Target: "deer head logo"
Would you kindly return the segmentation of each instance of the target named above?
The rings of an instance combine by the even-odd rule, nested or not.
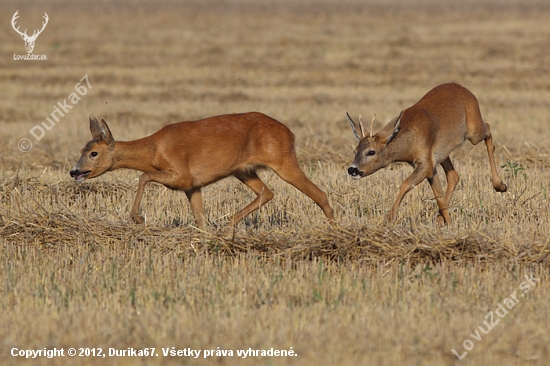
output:
[[[28,54],[32,53],[35,45],[35,42],[40,33],[43,31],[47,24],[49,19],[46,12],[44,16],[45,21],[42,24],[42,30],[34,30],[32,36],[28,36],[26,32],[27,30],[23,32],[19,31],[19,26],[16,27],[16,20],[19,16],[18,15],[18,11],[16,11],[12,18],[11,24],[14,30],[19,34],[20,34],[25,43],[25,47]]]

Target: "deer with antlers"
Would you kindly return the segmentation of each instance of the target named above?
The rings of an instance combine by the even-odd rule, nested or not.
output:
[[[16,27],[16,20],[19,18],[18,11],[16,11],[12,18],[11,24],[14,30],[19,34],[20,34],[25,43],[25,46],[27,53],[32,53],[35,45],[35,42],[37,38],[45,28],[47,24],[49,19],[47,14],[45,12],[43,18],[46,20],[42,24],[42,29],[38,30],[34,30],[33,34],[30,36],[27,35],[27,29],[23,32],[19,31],[19,26]]]
[[[411,164],[415,171],[401,184],[397,198],[388,215],[388,220],[395,220],[399,206],[405,194],[425,179],[429,182],[435,196],[439,209],[437,220],[440,224],[451,223],[448,209],[451,197],[459,181],[459,177],[453,166],[449,157],[450,153],[468,139],[474,146],[484,139],[487,148],[492,178],[492,184],[496,192],[506,192],[507,188],[498,174],[495,161],[493,141],[489,124],[483,121],[477,99],[469,90],[455,83],[448,83],[436,87],[431,90],[414,105],[404,110],[376,134],[372,135],[373,117],[369,136],[365,136],[365,132],[361,121],[359,121],[360,136],[357,132],[356,123],[347,115],[353,131],[359,142],[355,152],[355,158],[347,173],[354,179],[365,177],[394,162],[405,162]],[[444,193],[436,168],[438,164],[442,166],[447,178],[447,189]]]
[[[273,192],[261,181],[256,172],[260,168],[269,167],[281,178],[308,196],[319,206],[330,221],[334,220],[333,211],[328,202],[326,194],[307,178],[297,162],[294,145],[294,135],[286,126],[276,120],[261,113],[249,113],[222,115],[195,121],[181,122],[165,126],[154,134],[134,141],[123,142],[115,141],[107,124],[103,119],[99,122],[92,114],[89,119],[92,138],[81,151],[80,158],[69,174],[78,182],[99,176],[108,171],[124,168],[142,171],[139,181],[136,197],[130,212],[131,217],[135,223],[143,223],[144,219],[139,213],[140,203],[146,184],[150,182],[157,182],[171,189],[184,191],[190,203],[196,224],[201,229],[205,228],[204,215],[201,188],[229,176],[233,176],[249,187],[257,196],[251,203],[232,216],[230,223],[231,228],[246,216],[271,200],[274,196]]]

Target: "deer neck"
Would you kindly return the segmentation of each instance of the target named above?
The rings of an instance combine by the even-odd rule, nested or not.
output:
[[[402,136],[398,135],[388,144],[384,150],[383,157],[384,167],[394,162],[403,162],[412,163],[414,159],[410,150],[411,149],[404,149],[403,147],[408,145]]]
[[[113,164],[111,170],[114,170],[122,168],[138,170],[143,172],[155,170],[152,163],[152,160],[154,152],[154,145],[148,143],[147,138],[138,140],[125,142],[121,141],[116,141],[113,151]]]

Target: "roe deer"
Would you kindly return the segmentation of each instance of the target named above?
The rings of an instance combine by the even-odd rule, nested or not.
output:
[[[323,211],[329,220],[334,221],[333,211],[328,202],[326,194],[308,179],[301,169],[296,159],[293,134],[286,126],[272,118],[257,112],[223,115],[195,121],[181,122],[168,125],[151,135],[134,141],[123,142],[115,141],[105,121],[98,122],[94,116],[90,114],[90,128],[93,139],[87,143],[81,151],[81,157],[69,173],[78,182],[99,176],[108,171],[125,168],[141,171],[136,197],[130,212],[131,217],[135,223],[144,223],[144,218],[138,214],[140,203],[146,184],[151,181],[159,183],[173,190],[183,190],[187,195],[197,226],[204,230],[205,226],[201,188],[231,175],[238,179],[256,193],[257,198],[232,217],[230,224],[232,227],[246,216],[271,200],[275,195],[258,177],[256,170],[263,167],[269,167],[281,178],[309,196]]]
[[[455,83],[447,83],[435,87],[414,105],[402,111],[400,115],[392,120],[378,133],[372,136],[372,119],[370,135],[365,136],[361,120],[359,124],[361,136],[358,135],[355,122],[348,116],[353,132],[359,141],[355,154],[355,158],[347,173],[354,179],[365,177],[394,162],[407,162],[413,166],[414,171],[401,185],[397,198],[388,215],[388,220],[396,220],[399,205],[406,193],[423,180],[427,179],[435,195],[439,209],[437,220],[440,224],[451,222],[448,210],[449,202],[459,180],[459,177],[452,164],[448,155],[467,139],[475,145],[484,139],[488,153],[494,190],[504,192],[508,189],[498,174],[495,163],[493,142],[489,124],[483,122],[477,99],[469,90]],[[439,163],[443,167],[447,180],[447,191],[443,192],[436,168]]]

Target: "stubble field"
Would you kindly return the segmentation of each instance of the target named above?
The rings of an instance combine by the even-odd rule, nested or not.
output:
[[[549,326],[550,200],[550,6],[542,1],[474,1],[443,3],[434,1],[288,1],[260,2],[236,0],[220,2],[99,2],[92,6],[82,2],[3,2],[0,51],[0,166],[0,357],[2,364],[147,365],[194,364],[257,365],[410,365],[547,365],[550,361],[550,330]],[[67,174],[90,136],[88,114],[107,119],[115,140],[131,140],[153,133],[165,124],[221,114],[256,110],[285,123],[295,133],[299,162],[310,179],[327,193],[339,224],[331,227],[315,203],[268,171],[259,174],[275,193],[274,200],[238,224],[233,241],[225,239],[227,218],[253,199],[253,193],[235,179],[227,179],[203,189],[209,232],[197,231],[185,195],[151,183],[146,190],[141,208],[146,225],[134,225],[128,217],[140,173],[120,170],[77,185]],[[356,141],[345,118],[346,111],[367,121],[377,113],[376,130],[438,84],[450,81],[464,85],[478,97],[485,121],[491,123],[499,172],[510,189],[504,195],[493,191],[485,146],[466,143],[451,156],[461,179],[451,203],[452,224],[441,228],[435,222],[437,206],[428,183],[422,183],[406,196],[395,224],[384,221],[400,185],[413,169],[397,164],[357,182],[346,175]],[[11,355],[12,350],[55,348],[126,349],[156,348],[157,357],[81,357],[26,360]],[[54,106],[68,98],[85,74],[92,88],[38,142],[29,131],[52,113]],[[47,61],[15,61],[12,54],[25,54],[24,44],[9,23],[17,9],[21,28],[38,28],[45,11],[51,20],[36,42],[34,54],[47,54]],[[296,357],[237,357],[237,350],[271,350],[293,351]],[[199,358],[163,356],[163,348],[203,350]],[[23,153],[17,143],[27,137],[33,148]],[[216,357],[216,350],[233,351],[233,356]],[[213,357],[204,358],[204,350],[213,350]]]

